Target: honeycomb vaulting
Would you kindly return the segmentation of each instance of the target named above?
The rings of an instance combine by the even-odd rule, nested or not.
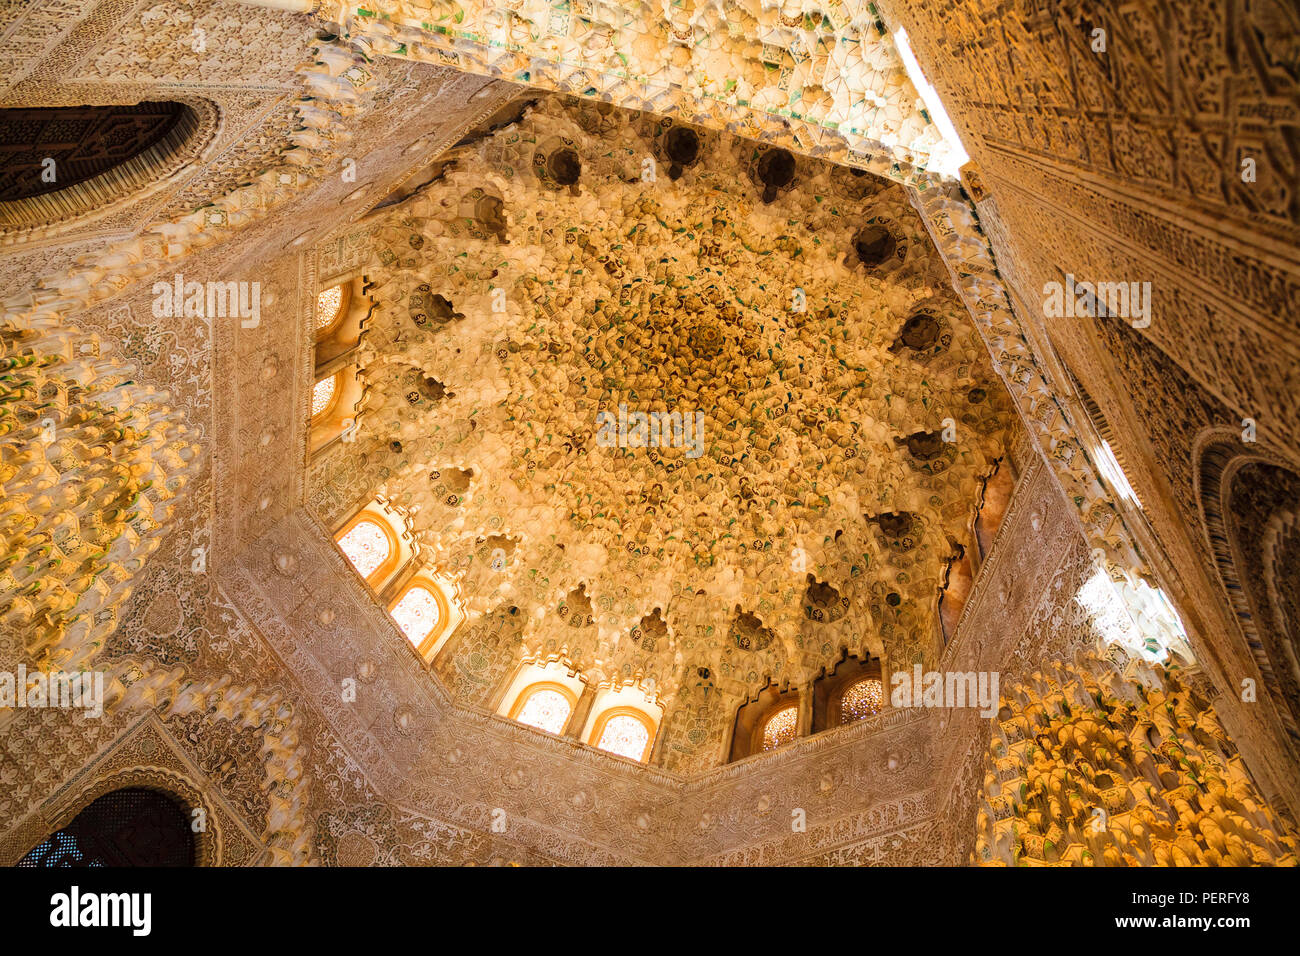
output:
[[[753,693],[768,679],[804,678],[846,648],[908,662],[934,658],[938,639],[932,612],[943,565],[971,517],[980,483],[1001,455],[1010,408],[903,188],[871,176],[634,112],[552,97],[532,108],[522,120],[460,150],[445,177],[383,215],[375,231],[374,314],[361,357],[371,383],[361,433],[400,444],[400,457],[377,490],[410,514],[433,563],[462,570],[477,615],[508,607],[524,622],[517,640],[492,651],[514,658],[565,655],[595,682],[641,681],[667,701],[704,668],[732,696]],[[681,416],[685,432],[668,431],[658,447],[620,447],[613,427],[634,412]],[[498,550],[510,558],[498,574],[489,565]]]

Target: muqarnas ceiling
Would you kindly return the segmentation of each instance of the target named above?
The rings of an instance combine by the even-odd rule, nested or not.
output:
[[[446,647],[437,669],[461,697],[486,703],[497,675],[525,658],[566,658],[592,682],[637,683],[657,693],[667,709],[670,763],[712,752],[728,708],[768,682],[807,681],[845,651],[885,656],[900,666],[934,659],[940,647],[935,608],[944,567],[968,534],[981,483],[1001,456],[1014,412],[904,188],[862,172],[655,116],[558,96],[537,101],[516,121],[444,155],[442,174],[413,195],[371,214],[374,257],[367,275],[377,305],[358,360],[368,384],[359,438],[343,455],[388,448],[375,490],[409,515],[427,561],[461,576],[471,619]],[[625,420],[637,412],[666,419],[658,447],[637,447],[635,426],[619,441],[601,441],[602,412]],[[666,426],[673,414],[698,429],[692,441]]]

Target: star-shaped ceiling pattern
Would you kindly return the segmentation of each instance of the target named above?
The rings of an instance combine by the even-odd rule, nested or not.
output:
[[[398,452],[378,491],[410,514],[428,560],[461,574],[473,619],[509,607],[523,622],[514,655],[566,656],[593,681],[641,681],[669,703],[686,676],[707,670],[738,695],[781,678],[813,674],[844,648],[909,664],[938,651],[934,609],[944,564],[967,534],[981,482],[1001,455],[1013,413],[905,191],[874,176],[653,116],[549,96],[517,122],[458,150],[444,175],[401,204],[377,212],[372,294],[379,304],[363,342],[361,361],[369,387],[361,427]],[[598,415],[676,413],[698,424],[698,447],[621,447],[602,442]]]

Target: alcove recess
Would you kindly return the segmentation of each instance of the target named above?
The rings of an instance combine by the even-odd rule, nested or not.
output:
[[[333,377],[335,384],[335,397],[327,413],[311,423],[310,450],[314,455],[338,439],[355,424],[355,417],[365,389],[365,383],[357,366],[356,359],[361,340],[365,335],[374,304],[368,293],[370,286],[365,275],[340,276],[320,286],[314,323],[315,335],[313,384]],[[338,305],[332,316],[319,314],[328,297],[327,292],[337,287],[339,291]]]
[[[815,734],[846,722],[841,709],[844,693],[852,685],[865,678],[872,678],[883,681],[881,662],[878,657],[870,657],[864,660],[842,651],[843,656],[833,667],[829,668],[812,684],[812,719],[811,732]]]

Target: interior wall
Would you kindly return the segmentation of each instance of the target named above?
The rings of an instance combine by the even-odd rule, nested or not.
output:
[[[1197,447],[1214,427],[1241,434],[1241,455],[1265,454],[1296,463],[1300,401],[1300,203],[1295,194],[1300,146],[1300,64],[1296,56],[1300,14],[1290,3],[1152,0],[1131,3],[965,0],[885,0],[879,6],[892,27],[905,27],[920,64],[936,87],[970,154],[979,183],[977,208],[1016,308],[1060,394],[1070,392],[1058,356],[1095,398],[1117,436],[1142,507],[1147,556],[1189,628],[1193,647],[1223,694],[1224,721],[1262,743],[1264,769],[1296,808],[1296,755],[1281,726],[1276,701],[1263,694],[1257,704],[1241,701],[1242,679],[1262,680],[1214,567],[1195,485]],[[1045,285],[1068,277],[1081,281],[1150,283],[1150,323],[1044,316]]]
[[[932,729],[938,718],[889,713],[690,780],[631,767],[472,710],[454,712],[377,605],[345,589],[352,574],[329,548],[327,531],[301,510],[303,445],[293,440],[306,400],[297,347],[310,324],[317,264],[296,241],[310,222],[313,240],[367,205],[349,198],[372,181],[381,197],[489,104],[469,104],[483,82],[446,71],[370,64],[378,89],[341,125],[359,141],[384,144],[352,184],[335,175],[346,139],[330,143],[308,203],[285,206],[257,227],[185,263],[196,279],[261,278],[277,302],[256,334],[181,318],[165,324],[151,318],[148,285],[100,284],[122,294],[76,314],[75,321],[117,344],[145,381],[166,389],[210,448],[152,560],[133,585],[104,658],[125,671],[119,699],[130,704],[96,724],[68,712],[29,710],[0,719],[0,767],[17,785],[0,798],[0,863],[27,849],[73,803],[124,768],[165,767],[206,793],[245,837],[231,862],[411,863],[454,862],[962,862],[969,843],[984,731],[972,711],[961,728]],[[1186,503],[1195,446],[1164,447],[1158,435],[1256,411],[1261,444],[1293,463],[1296,449],[1279,438],[1294,421],[1295,228],[1294,201],[1277,191],[1296,179],[1287,110],[1296,77],[1282,5],[1205,3],[1190,11],[1162,3],[1128,5],[1117,38],[1113,102],[1090,74],[1068,28],[1042,4],[887,2],[953,109],[990,192],[979,211],[1026,321],[1044,282],[1063,273],[1154,281],[1158,304],[1151,329],[1120,331],[1121,371],[1112,375],[1098,359],[1099,339],[1038,321],[1031,332],[1057,348],[1134,445],[1138,484],[1173,571],[1176,598],[1197,634],[1231,631],[1230,613],[1210,599],[1217,586]],[[1054,478],[1041,466],[1014,501],[941,667],[1023,669],[1091,637],[1074,596],[1089,565],[1086,545]],[[193,48],[188,3],[164,27],[145,19],[154,1],[120,5],[81,24],[97,3],[87,0],[32,40],[10,31],[28,73],[50,57],[79,82],[146,69],[211,76]],[[240,74],[265,46],[211,45],[243,114],[266,118],[247,150],[215,164],[204,198],[244,179],[284,152],[290,119],[283,91],[263,73]],[[1235,163],[1238,142],[1259,150],[1259,208],[1221,169],[1216,193],[1196,143]],[[109,239],[90,235],[10,260],[15,284],[38,262],[53,276]],[[1162,73],[1144,65],[1183,19],[1201,47],[1218,49],[1219,81],[1187,66],[1187,50],[1166,50]],[[378,457],[309,503],[321,519],[345,509],[387,467]],[[1235,83],[1237,113],[1211,122],[1188,107]],[[1228,685],[1250,658],[1225,645],[1206,657]],[[359,253],[346,224],[330,235],[331,269]],[[355,674],[371,691],[358,707],[344,709],[338,683]],[[249,30],[250,19],[291,22],[303,37],[313,32],[307,20],[245,11],[229,29]],[[302,48],[287,42],[273,62],[287,76]],[[1189,88],[1160,97],[1162,75],[1182,76]],[[1268,731],[1267,722],[1245,709],[1238,727]],[[146,56],[148,37],[182,61]],[[494,833],[492,809],[507,810],[509,832]],[[340,638],[350,630],[372,640],[351,650]],[[807,811],[807,834],[791,829],[793,810]],[[233,17],[244,8],[219,3],[213,16]],[[1206,408],[1185,422],[1167,409]],[[314,568],[314,584],[296,581],[297,568]],[[1015,450],[1026,472],[1038,454]],[[1101,4],[1072,5],[1098,20]],[[209,547],[211,574],[194,562]],[[1177,379],[1176,397],[1158,391]]]

